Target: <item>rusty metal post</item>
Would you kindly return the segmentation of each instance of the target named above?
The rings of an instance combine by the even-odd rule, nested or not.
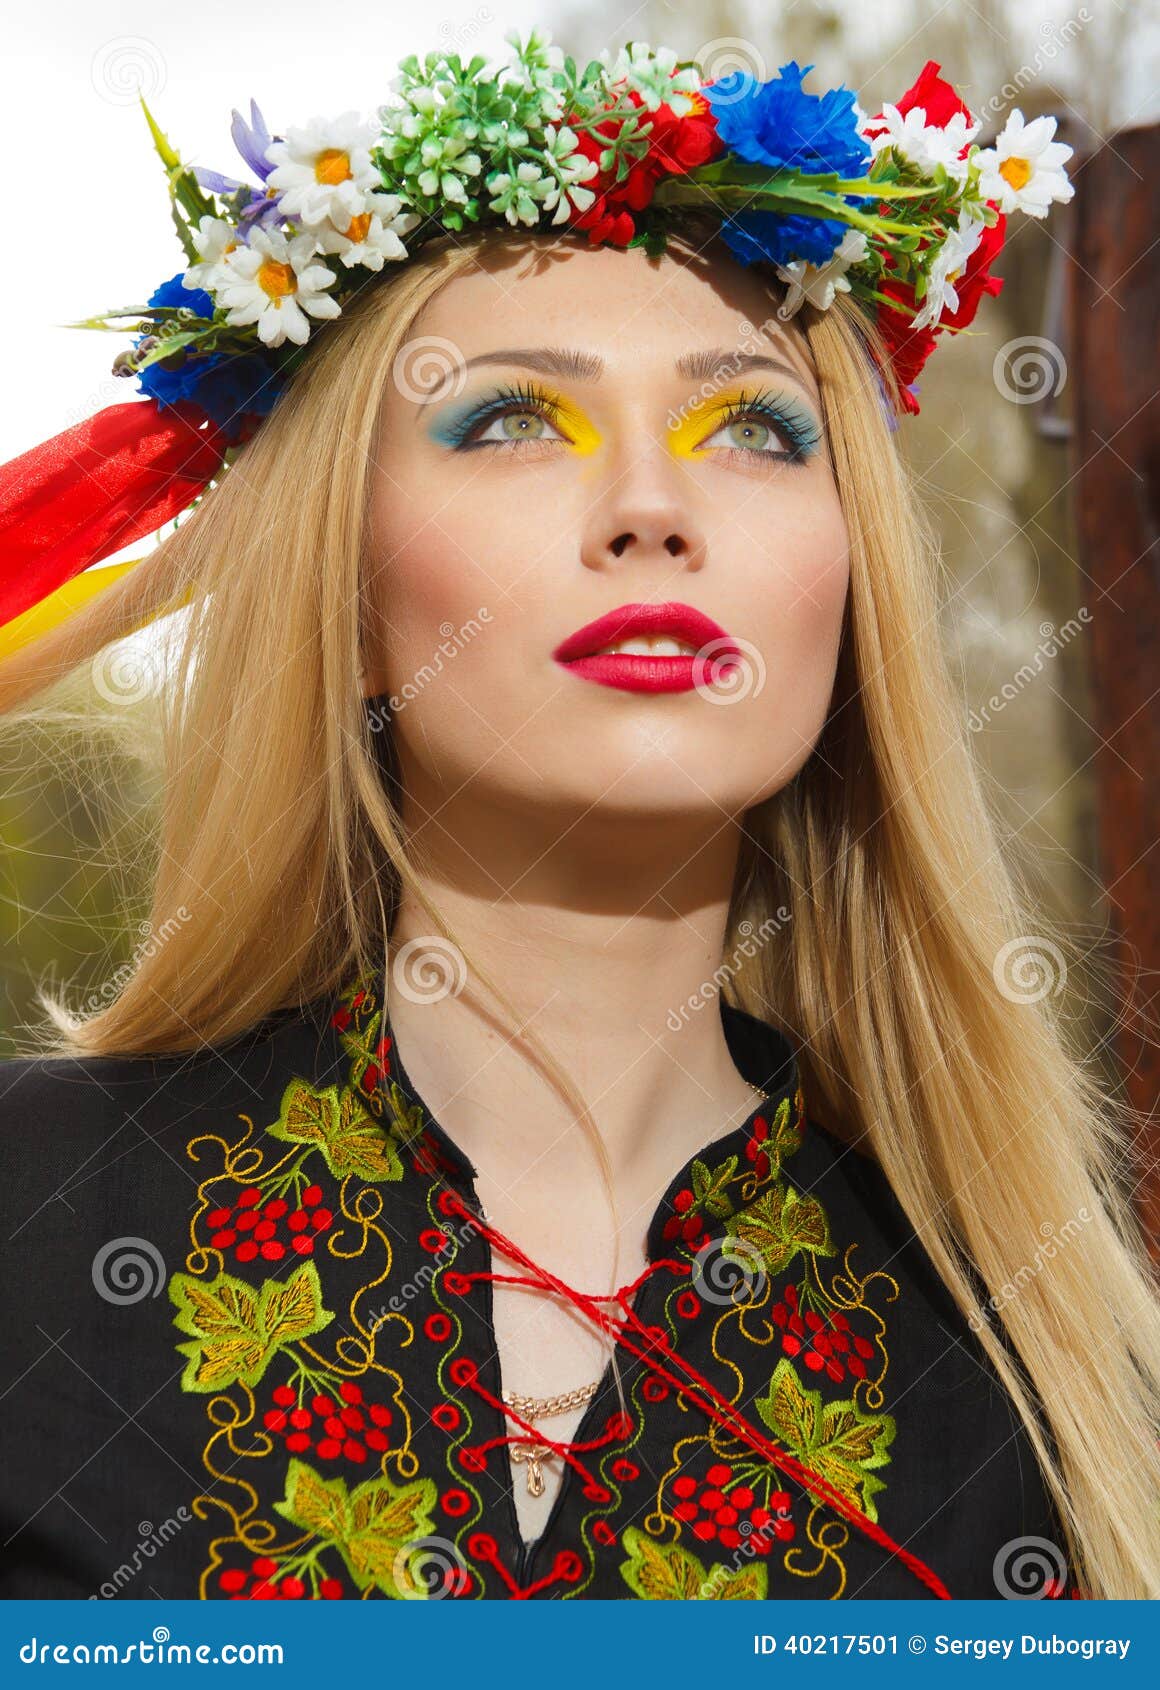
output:
[[[1095,147],[1077,171],[1069,302],[1074,424],[1072,444],[1077,533],[1091,611],[1091,688],[1097,749],[1100,873],[1107,891],[1122,985],[1116,1040],[1128,1098],[1148,1119],[1142,1137],[1137,1199],[1154,1254],[1160,1259],[1160,1048],[1160,586],[1160,242],[1160,125],[1116,133]]]

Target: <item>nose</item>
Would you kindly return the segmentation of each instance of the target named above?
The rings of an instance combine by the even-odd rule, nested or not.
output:
[[[581,560],[588,569],[603,570],[627,562],[638,566],[653,562],[675,560],[682,569],[699,569],[705,560],[706,535],[691,505],[687,483],[679,466],[659,442],[641,451],[637,440],[637,454],[630,462],[610,465],[608,484],[589,506],[582,533]]]

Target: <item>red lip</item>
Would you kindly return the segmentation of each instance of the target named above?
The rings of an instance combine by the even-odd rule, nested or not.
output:
[[[639,603],[623,605],[575,631],[553,651],[553,658],[581,678],[624,690],[657,692],[690,690],[742,657],[741,649],[718,623],[694,607],[676,601],[660,604]],[[653,634],[666,635],[698,646],[698,655],[650,656],[631,654],[596,654],[601,647],[625,638]],[[713,647],[706,660],[699,648]]]

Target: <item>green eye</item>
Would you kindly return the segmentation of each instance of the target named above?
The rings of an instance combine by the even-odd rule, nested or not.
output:
[[[545,431],[546,421],[543,416],[532,412],[518,412],[509,414],[499,419],[505,436],[512,439],[541,437]]]
[[[548,441],[565,439],[541,407],[524,405],[513,405],[509,402],[507,408],[492,415],[490,419],[481,420],[468,432],[471,445],[516,443],[523,441]]]
[[[771,440],[772,432],[768,426],[758,421],[750,419],[735,422],[729,425],[727,431],[731,444],[740,447],[747,447],[764,450]]]
[[[697,451],[714,450],[733,455],[733,461],[760,460],[798,464],[808,461],[820,447],[821,435],[817,423],[804,407],[789,397],[760,394],[751,399],[743,395],[728,408],[712,434],[700,443]]]

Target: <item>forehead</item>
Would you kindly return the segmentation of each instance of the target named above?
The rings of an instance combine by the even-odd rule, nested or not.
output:
[[[817,383],[805,336],[793,322],[786,324],[775,317],[781,291],[730,259],[675,252],[650,260],[641,248],[589,247],[586,243],[562,238],[551,242],[498,244],[479,253],[471,267],[447,281],[425,307],[415,325],[416,336],[436,335],[453,342],[464,360],[512,348],[561,348],[587,355],[577,367],[578,379],[651,378],[698,383],[746,373],[747,360],[773,357],[792,371],[809,393],[817,395]]]

